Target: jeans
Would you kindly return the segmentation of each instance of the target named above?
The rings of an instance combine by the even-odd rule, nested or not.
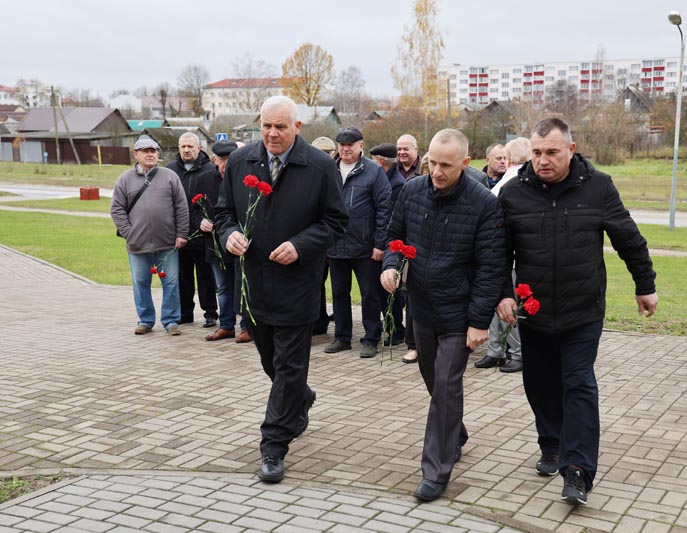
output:
[[[236,313],[233,306],[234,302],[235,265],[233,259],[229,259],[225,263],[226,270],[222,270],[218,258],[213,258],[209,261],[214,276],[219,308],[219,328],[227,330],[231,330],[235,328],[236,320]]]
[[[179,323],[181,317],[178,280],[178,250],[172,249],[149,253],[135,254],[129,253],[129,258],[135,305],[139,320],[138,324],[153,327],[156,320],[155,308],[152,297],[151,286],[152,274],[150,268],[156,266],[159,272],[164,272],[167,276],[160,278],[163,292],[161,314],[161,323],[165,329]]]

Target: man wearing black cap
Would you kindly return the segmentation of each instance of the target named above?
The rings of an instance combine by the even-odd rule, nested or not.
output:
[[[391,197],[392,209],[406,180],[400,172],[396,161],[397,149],[395,145],[390,143],[384,143],[370,149],[370,154],[373,160],[383,168],[387,175],[391,188]],[[405,328],[403,324],[403,310],[405,303],[405,294],[399,291],[393,303],[392,309],[394,324],[394,334],[392,338],[385,338],[384,342],[385,346],[391,345],[395,346],[403,342],[405,337]],[[385,313],[388,305],[388,299],[386,291],[382,290],[382,312]],[[402,362],[415,362],[416,359],[408,360],[404,357]],[[390,332],[384,332],[387,337]]]
[[[125,239],[130,265],[135,305],[139,320],[133,333],[140,335],[150,333],[155,323],[155,310],[151,290],[151,279],[155,269],[159,275],[163,291],[161,313],[161,323],[169,335],[179,335],[180,310],[178,280],[178,250],[186,245],[189,225],[189,213],[185,194],[178,176],[169,169],[158,167],[160,148],[156,141],[146,136],[136,141],[133,152],[136,166],[119,176],[114,186],[110,209],[110,213],[120,235]]]
[[[218,141],[212,145],[213,161],[216,166],[216,172],[212,174],[204,173],[198,176],[196,186],[197,194],[204,194],[208,200],[203,205],[207,213],[208,219],[199,204],[191,205],[191,213],[192,225],[198,227],[204,232],[205,250],[205,259],[210,264],[214,277],[219,307],[219,327],[211,334],[205,336],[206,341],[214,341],[235,337],[236,313],[234,309],[234,286],[235,262],[219,244],[217,235],[214,231],[214,207],[217,201],[228,158],[231,153],[239,147],[232,141]]]
[[[383,169],[376,163],[362,155],[364,144],[362,132],[354,127],[340,129],[336,137],[339,154],[337,164],[343,184],[344,201],[349,214],[349,224],[345,234],[327,253],[330,265],[335,325],[335,340],[324,349],[325,353],[335,353],[351,349],[352,329],[352,314],[350,292],[354,272],[360,289],[362,304],[362,317],[365,334],[361,340],[362,346],[360,357],[365,358],[375,357],[381,336],[381,292],[379,279],[386,240],[386,229],[392,212],[391,187]]]

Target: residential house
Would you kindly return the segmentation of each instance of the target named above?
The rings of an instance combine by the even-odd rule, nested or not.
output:
[[[221,116],[252,112],[258,112],[261,105],[268,97],[285,94],[285,81],[281,78],[229,78],[208,84],[201,95],[201,105],[211,120]]]
[[[130,164],[129,139],[135,136],[126,121],[117,109],[107,108],[31,108],[16,128],[16,133],[0,134],[0,159],[4,160],[28,162],[57,162],[56,138],[59,143],[61,162],[76,162],[77,159],[71,145],[70,138],[82,163],[98,163],[98,151],[103,162],[115,164]]]

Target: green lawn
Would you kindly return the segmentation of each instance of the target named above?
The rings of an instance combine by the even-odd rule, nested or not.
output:
[[[108,219],[76,217],[53,214],[0,211],[0,243],[55,264],[99,283],[119,285],[130,285],[130,276],[126,251],[123,239],[116,237],[113,223]],[[657,282],[660,301],[657,315],[649,319],[639,317],[637,313],[632,280],[624,265],[615,254],[607,254],[607,263],[609,283],[608,296],[607,327],[613,329],[677,335],[687,335],[687,318],[682,303],[687,300],[687,285],[684,281],[686,271],[687,259],[674,257],[654,257],[655,268],[658,274]],[[671,234],[664,227],[643,225],[642,230],[652,247],[685,249],[685,227]],[[360,301],[359,291],[354,281],[352,299],[357,305]],[[154,282],[159,287],[159,279]],[[331,301],[331,290],[328,295]]]
[[[0,182],[23,184],[72,186],[97,186],[107,188],[112,188],[118,176],[131,167],[122,165],[105,165],[101,168],[97,165],[63,165],[32,163],[0,162]]]
[[[50,199],[32,199],[12,201],[3,201],[1,205],[32,208],[69,211],[84,212],[100,212],[109,213],[110,204],[111,198],[101,196],[99,200],[81,200],[77,197],[72,198]]]

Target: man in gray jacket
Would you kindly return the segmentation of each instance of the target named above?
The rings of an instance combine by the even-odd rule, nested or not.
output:
[[[134,157],[136,166],[120,175],[115,184],[110,209],[110,213],[120,235],[125,239],[130,263],[135,304],[139,320],[133,333],[140,335],[150,332],[155,324],[155,311],[151,290],[152,274],[159,274],[163,291],[161,314],[161,323],[169,335],[179,335],[180,307],[178,280],[178,249],[186,245],[188,236],[189,214],[185,192],[177,175],[171,170],[156,166],[161,152],[159,146],[152,138],[142,137],[134,145]]]

